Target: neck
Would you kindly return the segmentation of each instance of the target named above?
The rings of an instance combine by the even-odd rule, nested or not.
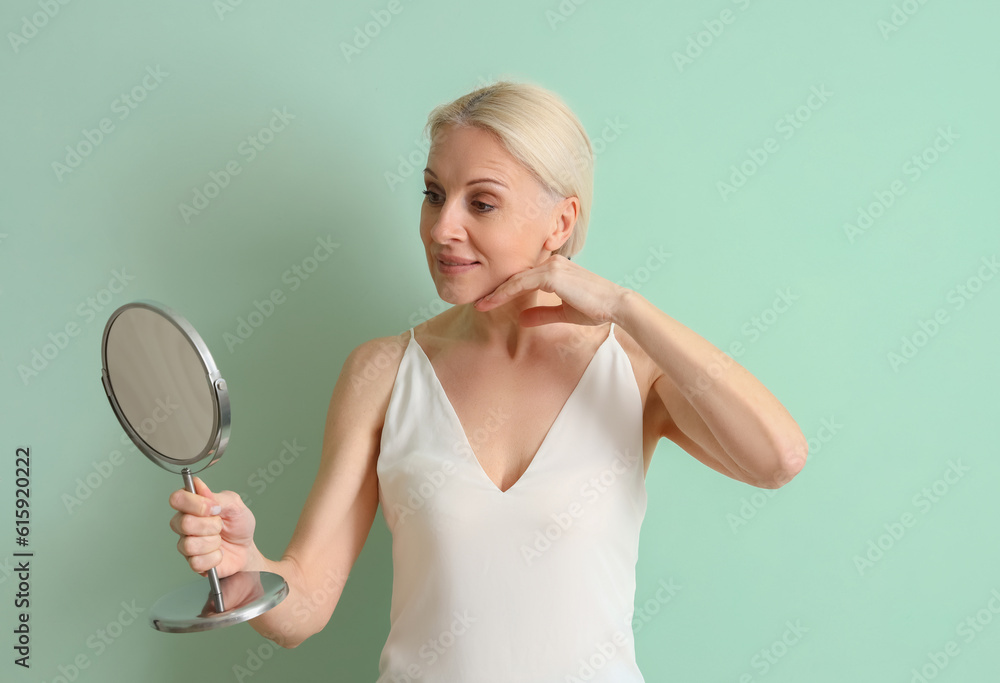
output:
[[[509,301],[502,305],[485,312],[476,310],[472,303],[460,305],[456,321],[458,335],[466,340],[505,352],[512,360],[529,354],[535,343],[551,338],[552,325],[525,327],[519,324],[519,316],[522,311],[537,306],[558,306],[562,301],[556,294],[533,290]]]

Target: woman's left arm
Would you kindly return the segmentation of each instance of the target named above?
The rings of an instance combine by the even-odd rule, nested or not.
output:
[[[632,337],[655,363],[662,373],[652,384],[670,416],[664,436],[680,444],[705,451],[734,478],[761,488],[779,488],[792,479],[804,466],[808,448],[806,440],[797,424],[785,408],[757,379],[730,356],[662,311],[635,291],[623,288],[609,309],[609,317]]]
[[[607,280],[556,254],[539,265],[515,274],[474,305],[479,310],[488,310],[528,291],[537,290],[557,293],[562,305],[530,307],[521,313],[521,324],[529,326],[558,322],[592,325],[613,321],[634,339],[661,371],[653,385],[669,416],[661,436],[669,438],[704,463],[733,478],[761,488],[779,488],[792,479],[804,466],[808,449],[807,440],[787,410],[752,374],[701,336],[664,313],[638,293]]]

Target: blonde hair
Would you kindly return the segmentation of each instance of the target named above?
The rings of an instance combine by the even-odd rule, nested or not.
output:
[[[475,90],[449,103],[439,105],[430,112],[425,129],[432,143],[441,128],[448,125],[473,126],[490,132],[507,151],[529,171],[554,199],[576,196],[580,202],[580,209],[571,236],[554,252],[570,258],[581,250],[585,240],[592,200],[594,156],[592,147],[584,127],[565,103],[555,94],[537,85],[501,80]]]

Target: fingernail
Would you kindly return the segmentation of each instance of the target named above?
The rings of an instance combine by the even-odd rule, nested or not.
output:
[[[217,506],[213,506],[210,510],[210,514],[213,515],[218,515],[221,511],[222,507],[219,505],[215,505]]]

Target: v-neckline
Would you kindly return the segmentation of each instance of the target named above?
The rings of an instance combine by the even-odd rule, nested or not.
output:
[[[464,427],[429,358],[415,338],[415,332],[412,327],[410,340],[416,347],[420,355],[426,363],[439,393],[450,412],[456,428],[461,434],[467,448],[475,461],[475,465],[483,477],[498,494],[506,494],[519,485],[532,468],[548,442],[550,436],[565,414],[566,408],[576,395],[580,387],[592,368],[597,357],[612,338],[614,323],[610,324],[608,336],[601,343],[592,356],[579,380],[556,415],[545,434],[542,441],[519,478],[505,490],[501,490],[486,472],[472,446]]]

